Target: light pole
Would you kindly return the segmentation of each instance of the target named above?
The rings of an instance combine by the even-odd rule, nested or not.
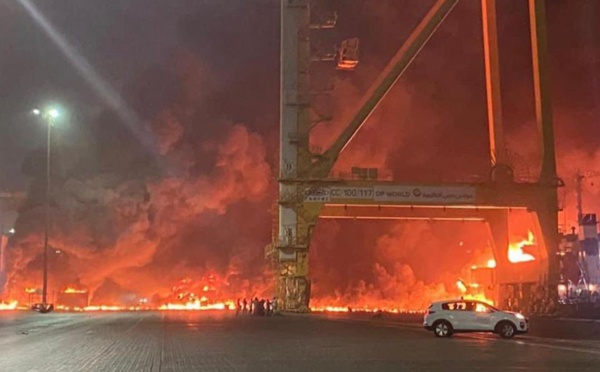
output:
[[[44,243],[43,268],[42,304],[43,306],[43,310],[48,310],[47,301],[48,277],[48,246],[49,238],[50,216],[50,203],[49,205],[50,195],[51,167],[51,140],[52,128],[56,119],[61,115],[57,108],[49,108],[43,111],[38,109],[34,109],[33,112],[36,116],[40,116],[46,123],[47,129],[47,143],[46,166],[46,181],[45,204],[45,220]]]

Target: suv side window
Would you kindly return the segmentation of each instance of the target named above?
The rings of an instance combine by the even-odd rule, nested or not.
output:
[[[467,303],[463,302],[449,302],[451,303],[446,303],[442,304],[442,309],[444,310],[457,311],[465,311],[468,307]]]
[[[488,306],[482,303],[475,303],[475,310],[476,312],[485,313],[489,313],[493,312],[491,308]]]

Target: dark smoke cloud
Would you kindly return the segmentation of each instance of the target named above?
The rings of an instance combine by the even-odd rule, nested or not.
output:
[[[52,274],[53,288],[58,289],[73,285],[103,292],[107,286],[147,297],[167,295],[173,284],[185,277],[199,278],[207,273],[218,275],[234,287],[225,289],[236,295],[236,291],[261,292],[267,284],[263,278],[265,267],[260,254],[269,236],[270,223],[257,225],[256,221],[269,221],[269,209],[273,183],[271,167],[267,162],[267,150],[262,137],[245,126],[214,118],[207,119],[197,105],[206,99],[204,94],[208,72],[187,53],[180,53],[172,75],[177,79],[178,95],[157,112],[150,124],[157,139],[159,154],[165,164],[160,167],[152,162],[154,158],[143,151],[127,133],[121,130],[113,115],[104,114],[91,131],[94,145],[87,149],[61,149],[68,159],[83,154],[75,164],[65,163],[60,156],[55,159],[66,171],[56,174],[52,192],[52,251]],[[44,188],[35,182],[28,209],[22,213],[17,227],[20,233],[11,258],[14,269],[9,277],[11,294],[16,298],[24,286],[35,286],[41,270],[40,253],[43,212],[35,191]],[[44,170],[34,168],[31,174],[41,176]],[[200,129],[208,129],[209,133],[193,134]],[[254,283],[247,283],[242,280],[252,279]]]

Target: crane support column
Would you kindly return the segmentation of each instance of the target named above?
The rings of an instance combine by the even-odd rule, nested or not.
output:
[[[556,297],[556,286],[559,280],[559,272],[557,255],[559,242],[558,225],[558,200],[557,189],[559,182],[557,175],[551,94],[548,60],[548,49],[546,0],[529,0],[531,42],[532,46],[533,77],[535,97],[536,119],[541,145],[541,170],[539,183],[541,187],[541,204],[537,210],[538,217],[548,254],[548,275],[549,294]]]
[[[488,119],[488,124],[490,143],[490,151],[492,159],[492,165],[499,164],[503,164],[507,161],[504,137],[502,110],[501,87],[501,81],[499,59],[498,34],[497,27],[496,0],[481,0],[482,10],[484,50],[484,55],[486,79]]]
[[[541,180],[547,182],[554,183],[556,180],[556,168],[555,145],[553,125],[553,118],[548,60],[548,44],[545,0],[529,0],[531,37],[532,47],[534,88],[537,126],[540,134],[542,147],[542,161]]]
[[[309,0],[281,0],[281,48],[280,157],[280,191],[278,211],[278,233],[273,246],[278,263],[278,286],[277,290],[281,309],[301,311],[308,309],[309,284],[307,280],[308,270],[308,259],[309,229],[295,203],[289,203],[301,194],[299,184],[294,181],[305,177],[310,166],[309,154],[310,100],[310,80],[309,75],[311,59],[310,34],[310,25],[311,21]]]

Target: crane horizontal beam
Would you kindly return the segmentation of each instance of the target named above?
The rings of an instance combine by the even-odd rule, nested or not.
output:
[[[501,184],[489,183],[424,185],[414,184],[404,184],[385,182],[346,181],[337,183],[313,185],[306,187],[302,196],[303,203],[311,204],[372,207],[383,208],[387,206],[415,208],[426,210],[434,208],[475,210],[492,209],[538,209],[541,202],[540,196],[549,186],[533,183],[520,183]]]

